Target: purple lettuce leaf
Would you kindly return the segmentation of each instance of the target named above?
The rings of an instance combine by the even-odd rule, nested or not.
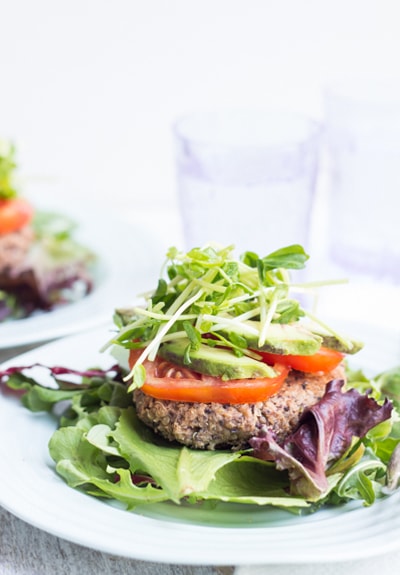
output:
[[[342,393],[343,380],[336,379],[327,384],[324,396],[318,403],[304,411],[295,430],[280,444],[276,441],[276,437],[268,428],[264,428],[260,435],[251,439],[250,444],[254,450],[253,455],[258,458],[275,462],[277,469],[288,471],[291,482],[291,494],[305,497],[309,500],[318,500],[329,488],[326,471],[330,463],[340,458],[349,448],[354,437],[362,439],[371,428],[391,417],[392,405],[388,398],[381,406],[367,394],[363,395],[353,388]]]
[[[57,389],[61,391],[73,390],[77,390],[89,387],[91,385],[80,382],[78,386],[74,378],[68,379],[59,376],[79,376],[79,378],[104,378],[111,377],[120,378],[122,373],[121,367],[117,364],[105,369],[96,369],[76,370],[61,366],[46,366],[40,363],[35,363],[30,365],[9,367],[4,369],[0,369],[0,388],[3,393],[9,393],[18,395],[26,393],[29,389],[36,388],[42,388],[47,389],[49,386],[29,376],[29,372],[33,371],[37,368],[49,374]],[[5,384],[3,389],[2,383]]]
[[[17,373],[21,373],[26,370],[30,370],[36,367],[46,368],[53,376],[70,374],[73,375],[78,375],[82,377],[103,377],[109,373],[116,371],[120,371],[120,367],[116,364],[109,368],[105,369],[96,369],[98,368],[83,370],[77,370],[61,366],[47,366],[40,363],[36,363],[26,366],[14,366],[0,371],[0,379]]]

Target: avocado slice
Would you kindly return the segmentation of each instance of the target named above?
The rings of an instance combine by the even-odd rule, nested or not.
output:
[[[220,377],[224,380],[256,378],[275,377],[276,373],[272,367],[262,362],[247,356],[238,357],[231,350],[214,347],[211,347],[205,344],[200,344],[199,348],[190,352],[190,356],[191,364],[185,363],[185,352],[190,342],[186,337],[172,342],[164,343],[159,349],[158,355],[175,364],[192,369],[200,373]]]
[[[239,326],[230,327],[219,331],[226,336],[230,333],[236,333],[245,339],[249,348],[256,350],[259,349],[271,353],[285,355],[312,355],[318,351],[322,343],[322,338],[319,334],[311,332],[301,325],[271,323],[268,328],[264,345],[258,347],[258,334],[262,326],[259,321],[249,320],[242,323],[250,330],[243,329]],[[256,330],[254,336],[250,331]]]
[[[349,354],[354,354],[358,352],[362,349],[364,345],[362,342],[348,338],[348,337],[341,334],[336,336],[336,334],[323,329],[321,326],[312,324],[309,328],[312,333],[322,338],[322,346],[344,353]]]

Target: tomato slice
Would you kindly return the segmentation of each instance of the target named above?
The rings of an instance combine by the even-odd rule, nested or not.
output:
[[[6,234],[11,233],[20,229],[28,223],[32,219],[33,213],[33,208],[27,201],[21,198],[16,198],[8,200],[0,200],[0,234]]]
[[[277,363],[273,367],[277,374],[274,378],[262,378],[231,380],[225,381],[218,377],[204,375],[184,367],[178,366],[158,357],[153,361],[145,360],[143,364],[146,370],[146,379],[141,389],[145,394],[158,399],[189,402],[208,403],[212,402],[229,404],[252,403],[264,401],[280,390],[288,374],[289,369],[285,366]],[[141,352],[140,350],[131,350],[128,364],[133,367]]]
[[[281,355],[264,352],[257,350],[265,362],[273,366],[277,361],[292,369],[308,373],[315,373],[319,372],[326,373],[338,366],[343,359],[344,354],[335,350],[322,347],[315,354],[307,356],[295,355]]]

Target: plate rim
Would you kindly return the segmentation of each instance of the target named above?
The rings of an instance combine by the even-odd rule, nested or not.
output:
[[[201,525],[176,521],[161,520],[108,506],[98,500],[71,488],[41,461],[36,470],[40,473],[51,473],[51,486],[58,495],[60,491],[73,508],[76,501],[87,500],[86,512],[99,516],[106,516],[104,509],[108,509],[108,517],[118,517],[118,524],[123,525],[131,523],[143,533],[134,546],[129,539],[130,547],[126,547],[126,539],[109,537],[106,529],[99,544],[99,531],[89,529],[89,515],[83,523],[86,528],[86,536],[76,535],[57,510],[58,520],[57,525],[48,521],[49,511],[46,507],[47,497],[37,504],[44,514],[30,513],[21,508],[21,503],[9,499],[9,486],[0,489],[0,505],[21,519],[51,534],[98,551],[110,553],[132,559],[181,564],[206,565],[251,565],[288,563],[292,564],[334,562],[371,557],[400,548],[400,516],[390,537],[380,538],[378,547],[365,544],[365,538],[347,543],[339,541],[339,549],[331,545],[316,551],[315,545],[292,549],[289,557],[268,550],[268,541],[273,534],[284,536],[287,531],[291,536],[304,538],[313,526],[330,527],[330,524],[342,521],[343,515],[339,513],[332,518],[288,525],[227,527]],[[96,355],[106,366],[112,359],[96,350],[108,339],[109,333],[103,328],[72,335],[44,345],[3,362],[2,367],[14,365],[28,365],[35,360],[43,363],[47,355],[65,355],[75,348],[90,350],[88,355]],[[0,393],[0,412],[10,413],[9,418],[15,413],[29,426],[41,433],[47,434],[48,429],[40,426],[39,416],[28,411],[18,402]],[[363,523],[374,519],[375,508],[379,516],[396,501],[399,505],[400,491],[388,499],[379,501],[369,508],[357,509],[350,511],[354,519],[361,517]],[[155,552],[153,543],[149,546],[143,538],[150,526],[166,536],[180,536],[178,547],[165,545]],[[230,555],[224,555],[218,546],[210,545],[210,538],[225,546],[228,538]],[[183,543],[191,533],[196,539],[197,545],[190,548]],[[37,448],[47,453],[44,457],[49,460],[46,444]],[[243,547],[239,544],[245,534],[249,540]],[[7,463],[15,456],[15,450],[10,450]],[[0,417],[0,432],[6,424]],[[17,434],[14,439],[17,443],[24,439]],[[5,465],[5,460],[0,457],[0,466]],[[387,523],[384,528],[385,535],[388,529]],[[49,421],[44,413],[43,421]],[[24,461],[25,469],[29,463]],[[14,406],[8,411],[8,405]]]

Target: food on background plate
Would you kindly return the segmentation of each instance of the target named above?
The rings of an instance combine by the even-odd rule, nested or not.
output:
[[[60,214],[39,211],[18,193],[14,180],[14,173],[16,169],[14,147],[9,143],[0,141],[0,321],[27,317],[37,310],[48,311],[59,305],[79,299],[91,291],[93,284],[91,268],[95,260],[94,254],[87,248],[79,244],[73,237],[76,224],[70,219]]]
[[[323,323],[302,301],[321,286],[321,282],[293,283],[290,272],[303,268],[308,258],[301,245],[288,246],[263,257],[247,251],[239,260],[232,256],[233,248],[210,245],[184,253],[170,248],[157,288],[146,294],[144,305],[115,311],[116,332],[102,351],[109,349],[116,362],[107,370],[91,369],[83,372],[63,367],[49,367],[55,386],[50,389],[26,372],[36,366],[16,366],[0,373],[9,388],[24,390],[21,401],[33,411],[52,411],[56,405],[60,425],[50,440],[49,449],[57,470],[70,486],[81,489],[91,495],[123,502],[129,510],[143,503],[168,501],[186,505],[209,501],[278,506],[293,512],[312,512],[323,506],[357,500],[368,505],[398,487],[400,434],[396,388],[400,373],[399,369],[371,378],[348,368],[348,358],[357,353],[363,345]],[[80,384],[65,378],[68,373],[81,378]]]

